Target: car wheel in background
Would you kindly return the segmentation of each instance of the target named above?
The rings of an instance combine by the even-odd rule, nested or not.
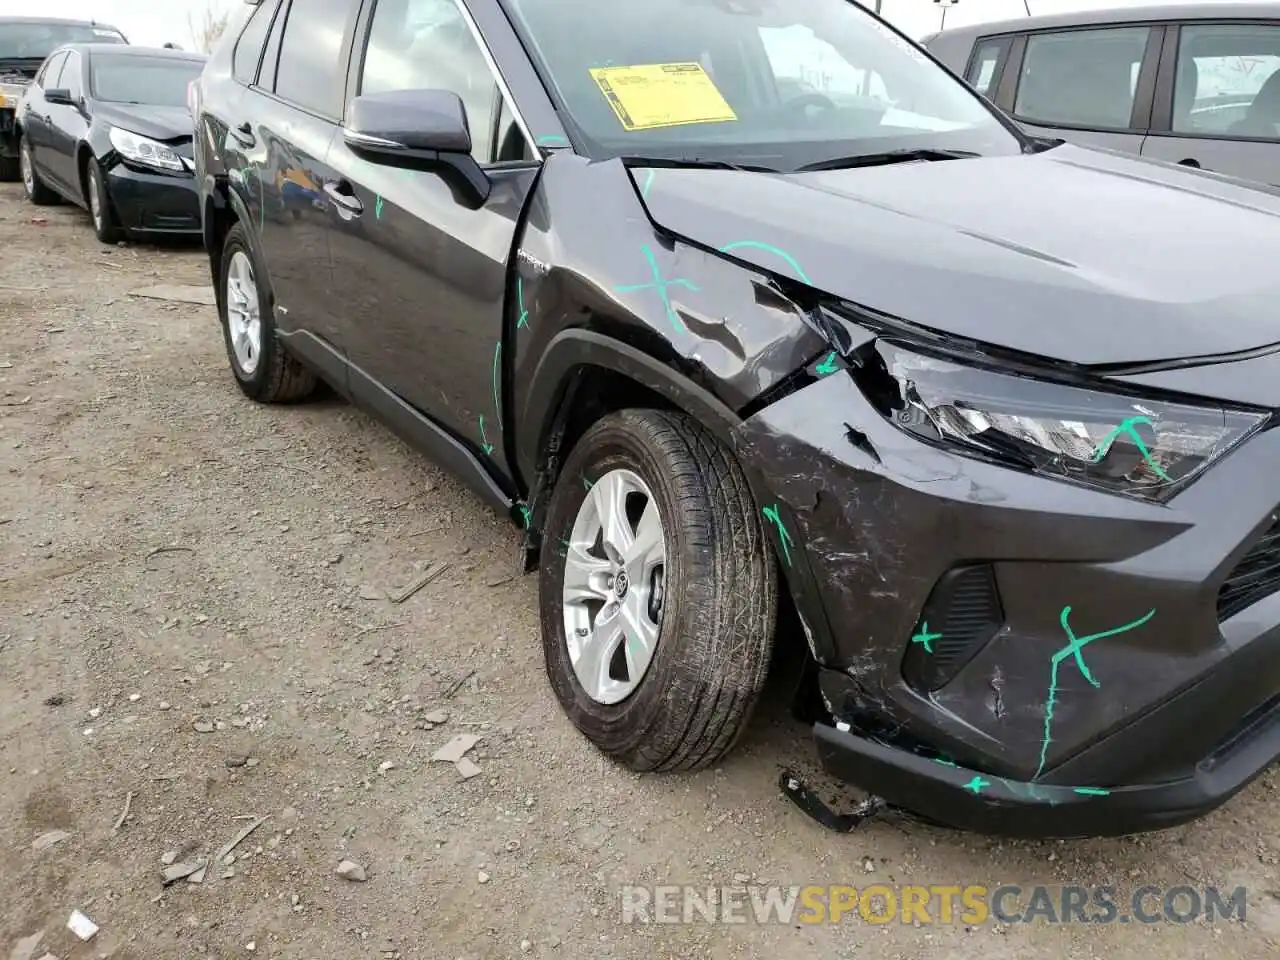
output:
[[[317,382],[314,374],[289,354],[277,336],[265,279],[259,272],[247,234],[242,225],[236,224],[228,233],[224,243],[218,301],[226,346],[232,369],[241,390],[252,399],[266,403],[293,402],[304,399],[313,393]]]
[[[681,413],[633,408],[609,415],[592,426],[570,452],[547,509],[540,583],[540,612],[547,674],[562,706],[579,730],[607,755],[639,771],[693,770],[712,764],[731,749],[746,727],[765,680],[772,653],[777,611],[778,571],[744,474],[731,453],[702,427]]]
[[[20,175],[27,199],[34,204],[42,206],[58,204],[60,197],[44,184],[35,168],[27,140],[24,136],[20,141],[19,156]]]
[[[114,211],[106,187],[105,179],[100,166],[91,156],[86,163],[86,181],[85,190],[95,233],[101,242],[107,244],[116,244],[122,237],[122,232],[116,224]]]

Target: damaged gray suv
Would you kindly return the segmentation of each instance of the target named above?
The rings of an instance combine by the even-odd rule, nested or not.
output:
[[[212,59],[192,93],[204,233],[234,382],[255,402],[299,402],[322,379],[445,465],[524,530],[527,568],[539,570],[542,638],[549,683],[571,720],[603,752],[636,770],[693,770],[724,757],[745,729],[779,642],[808,660],[819,755],[828,769],[888,804],[952,825],[997,833],[1062,837],[1133,832],[1185,822],[1221,805],[1280,755],[1280,218],[1277,194],[1212,174],[1030,137],[962,81],[856,2],[818,0],[261,0]],[[812,801],[799,779],[783,777],[793,799]]]

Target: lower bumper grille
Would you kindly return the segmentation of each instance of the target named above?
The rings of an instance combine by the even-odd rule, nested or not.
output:
[[[1280,590],[1280,521],[1276,521],[1249,550],[1233,570],[1221,588],[1218,597],[1217,606],[1219,621],[1227,619],[1256,602]]]

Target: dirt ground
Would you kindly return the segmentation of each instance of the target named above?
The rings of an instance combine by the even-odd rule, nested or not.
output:
[[[1280,940],[1280,797],[1276,770],[1203,822],[1146,838],[1069,843],[1009,843],[885,819],[845,836],[826,832],[780,797],[776,779],[784,764],[812,773],[814,750],[777,695],[764,704],[743,747],[721,768],[694,776],[636,777],[605,762],[562,717],[543,675],[532,578],[515,575],[517,534],[435,466],[337,399],[272,409],[247,402],[233,386],[213,308],[130,297],[127,291],[159,283],[206,284],[207,266],[201,250],[99,245],[84,214],[66,207],[37,210],[10,184],[0,186],[0,756],[0,957],[43,930],[35,957],[188,960],[193,957],[336,958],[831,958],[1032,958],[1275,957]],[[889,925],[623,924],[619,891],[623,884],[730,884],[1089,884],[1248,887],[1247,920],[1179,925]],[[233,866],[211,862],[201,883],[161,884],[162,857],[209,858],[257,817],[269,818],[235,850]],[[469,780],[430,755],[460,731],[483,737],[470,755],[483,771]],[[443,576],[398,605],[390,599],[432,561],[451,564]],[[102,929],[82,944],[65,927],[78,908]],[[334,873],[345,857],[367,868],[367,883],[348,882]],[[71,836],[40,850],[32,842],[55,829]]]

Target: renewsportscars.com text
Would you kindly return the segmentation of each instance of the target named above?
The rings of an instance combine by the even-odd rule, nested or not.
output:
[[[1229,891],[1214,888],[1141,886],[1125,893],[1112,886],[1080,886],[888,885],[878,884],[860,888],[844,885],[771,886],[761,885],[696,886],[626,886],[620,891],[623,923],[820,924],[850,922],[977,926],[993,920],[1005,924],[1028,923],[1065,924],[1189,923],[1197,921],[1246,920],[1247,890],[1242,886]]]

